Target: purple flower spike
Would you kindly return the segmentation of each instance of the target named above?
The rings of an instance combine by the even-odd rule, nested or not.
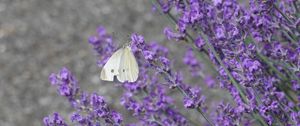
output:
[[[50,83],[53,85],[57,85],[57,87],[59,94],[68,98],[70,102],[74,102],[75,96],[79,94],[78,93],[79,88],[77,84],[77,81],[67,68],[63,67],[59,73],[60,74],[56,74],[52,73],[49,77]]]
[[[97,55],[101,56],[101,57],[97,62],[99,67],[105,66],[104,65],[108,59],[116,49],[115,45],[113,43],[112,37],[106,31],[104,27],[100,26],[97,31],[97,35],[93,36],[92,35],[89,39],[89,42],[92,46]]]
[[[57,86],[58,92],[60,95],[64,96],[68,99],[72,106],[72,107],[77,110],[70,117],[71,121],[77,123],[81,125],[93,125],[97,126],[101,124],[112,125],[117,126],[122,124],[122,120],[123,120],[121,115],[115,111],[111,110],[105,101],[104,98],[96,93],[89,94],[85,92],[79,90],[79,87],[75,78],[70,71],[66,68],[62,68],[60,72],[57,74],[51,74],[49,78],[50,81],[52,85]],[[59,125],[64,126],[66,125],[60,116],[56,113],[55,112],[53,117],[45,117],[44,122],[46,126],[54,126]]]
[[[184,59],[183,57],[183,62],[187,65],[188,65],[190,71],[193,77],[194,76],[199,76],[201,75],[202,65],[198,60],[194,54],[192,49],[188,49],[185,54]]]
[[[202,50],[205,44],[204,39],[203,41],[202,37],[199,36],[195,41],[195,43],[194,41],[195,45],[200,49],[198,50]]]
[[[68,126],[65,122],[65,121],[59,114],[55,112],[52,116],[48,116],[43,119],[44,123],[44,126]]]
[[[153,60],[155,56],[155,53],[154,52],[145,50],[144,52],[143,50],[143,55],[144,55],[146,60]]]
[[[164,33],[166,37],[170,40],[175,39],[176,41],[181,40],[183,39],[184,35],[179,33],[176,33],[171,30],[171,28],[167,27],[164,29]]]

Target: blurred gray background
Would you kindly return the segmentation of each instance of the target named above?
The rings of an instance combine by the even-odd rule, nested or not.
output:
[[[119,106],[119,99],[112,99],[116,92],[122,91],[111,84],[103,84],[99,79],[99,69],[96,64],[96,57],[87,41],[88,37],[95,34],[97,27],[101,25],[105,26],[110,33],[115,32],[115,40],[128,40],[127,36],[133,32],[139,33],[145,36],[149,40],[163,40],[164,38],[162,33],[163,27],[169,22],[157,13],[154,13],[150,2],[139,0],[0,0],[0,126],[37,126],[42,125],[42,118],[56,111],[61,113],[66,118],[68,118],[68,112],[72,110],[68,102],[62,97],[58,95],[55,88],[48,83],[48,75],[53,72],[57,72],[63,66],[68,67],[78,78],[80,87],[88,91],[98,91],[101,95],[105,95],[106,99],[117,108],[125,109]]]

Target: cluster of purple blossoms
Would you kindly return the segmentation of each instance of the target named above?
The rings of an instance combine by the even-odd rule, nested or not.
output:
[[[69,101],[71,105],[75,110],[75,112],[70,116],[70,120],[75,124],[93,126],[99,126],[104,124],[109,125],[121,125],[123,120],[121,114],[116,112],[116,111],[110,109],[108,105],[105,101],[104,98],[96,93],[89,94],[89,93],[82,91],[79,90],[79,85],[78,87],[77,81],[70,71],[66,68],[62,68],[60,72],[57,74],[51,74],[49,78],[51,84],[57,86],[58,93],[61,95],[66,97]],[[44,120],[44,124],[47,126],[57,126],[55,125],[63,126],[67,126],[67,125],[63,119],[57,114],[59,113],[55,113],[54,112],[53,117],[45,117]]]
[[[159,88],[162,87],[158,85],[164,85],[169,88],[172,89],[176,88],[177,89],[182,93],[184,97],[183,102],[185,107],[188,108],[197,108],[202,107],[204,100],[205,102],[205,97],[201,94],[200,90],[202,90],[200,88],[192,87],[188,85],[183,82],[183,76],[178,71],[176,72],[172,71],[175,70],[171,68],[170,60],[166,57],[168,57],[168,52],[166,48],[155,43],[146,44],[146,43],[141,35],[133,34],[131,38],[133,48],[137,49],[136,52],[141,54],[144,58],[146,61],[146,66],[147,66],[151,65],[149,66],[155,70],[156,70],[155,75],[159,74],[163,76],[163,79],[167,81],[169,83],[165,83],[161,84],[158,82],[156,82],[157,86],[155,87]],[[149,69],[150,68],[146,67],[145,69]]]
[[[183,57],[183,61],[188,67],[189,65],[189,70],[192,74],[192,76],[204,76],[201,70],[203,67],[202,65],[196,57],[195,54],[194,54],[192,49],[188,49],[185,54],[184,59]]]
[[[47,126],[67,126],[67,125],[64,120],[58,113],[54,113],[53,116],[51,116],[45,117],[43,121],[44,121],[44,125]]]
[[[300,15],[299,8],[300,2],[295,0],[284,1],[270,0],[250,0],[244,3],[234,0],[215,0],[211,1],[201,0],[169,0],[165,1],[161,0],[157,0],[159,8],[171,19],[176,22],[177,32],[170,33],[171,31],[167,29],[167,38],[177,41],[179,33],[182,40],[190,39],[190,44],[199,48],[198,54],[206,54],[219,72],[219,87],[223,88],[230,92],[235,102],[235,108],[239,110],[225,110],[225,108],[231,108],[229,104],[225,105],[229,107],[221,107],[218,113],[217,122],[221,125],[237,125],[246,122],[252,122],[243,117],[250,116],[262,125],[299,125],[300,121],[298,112],[300,107],[299,100],[300,96],[299,89],[300,79],[299,70],[300,54],[299,56],[300,42],[300,34],[299,25]],[[188,54],[187,58],[192,60],[185,59],[186,64],[194,68],[193,70],[198,68],[196,61]],[[197,39],[192,39],[194,34]]]
[[[106,62],[116,49],[112,39],[112,36],[108,34],[103,26],[100,26],[97,30],[97,34],[96,36],[92,36],[89,38],[89,42],[92,46],[93,44],[93,49],[94,49],[101,59],[98,60],[98,65],[99,67],[103,67]],[[107,54],[106,55],[102,56],[103,54]]]
[[[138,62],[140,75],[136,82],[127,82],[117,85],[124,90],[120,100],[120,104],[131,113],[136,122],[132,122],[126,125],[150,125],[156,126],[165,125],[169,126],[180,125],[191,125],[191,121],[179,111],[175,103],[175,99],[170,96],[170,91],[177,90],[182,96],[182,105],[187,109],[196,110],[206,121],[210,126],[258,125],[300,125],[300,29],[300,1],[292,0],[283,1],[271,0],[252,0],[242,3],[236,0],[156,0],[153,5],[175,23],[174,30],[170,27],[166,27],[163,32],[167,39],[186,43],[188,48],[182,60],[193,77],[208,85],[209,89],[214,88],[227,91],[232,96],[232,101],[222,101],[214,106],[206,106],[209,104],[200,87],[186,84],[180,70],[173,68],[169,56],[169,52],[167,48],[155,42],[146,42],[143,36],[132,33],[130,46]],[[76,111],[71,115],[70,120],[78,125],[124,125],[121,114],[109,108],[103,97],[94,92],[90,94],[79,90],[76,80],[68,69],[64,68],[57,74],[51,74],[49,79],[52,84],[57,86],[59,94],[66,97]],[[104,27],[99,27],[97,35],[90,37],[89,42],[97,54],[98,66],[102,67],[117,48],[110,35],[106,32]],[[45,117],[44,122],[46,126],[61,125],[67,125],[63,119],[55,112],[53,116]],[[208,73],[207,66],[211,66],[218,75]]]

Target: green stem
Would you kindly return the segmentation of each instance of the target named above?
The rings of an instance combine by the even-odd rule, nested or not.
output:
[[[295,36],[294,36],[287,31],[283,30],[282,31],[283,33],[292,43],[297,44],[297,40],[295,38]]]
[[[241,89],[240,85],[239,85],[231,74],[230,72],[224,64],[219,56],[219,55],[214,48],[210,42],[208,42],[208,40],[206,36],[201,32],[200,33],[202,37],[203,37],[206,44],[212,52],[215,57],[221,66],[222,66],[226,73],[229,77],[229,78],[233,84],[237,89],[241,96],[243,101],[246,103],[248,103],[248,101],[244,91]]]
[[[165,126],[153,116],[152,117],[152,122],[154,122],[158,124],[160,126]]]
[[[224,64],[216,51],[210,42],[208,42],[208,40],[206,36],[201,32],[200,33],[202,37],[203,37],[206,44],[207,44],[209,48],[213,53],[213,54],[217,60],[223,68],[228,76],[229,76],[229,78],[233,84],[237,89],[239,93],[242,98],[243,101],[247,104],[248,104],[248,100],[246,96],[244,91],[242,90],[240,86],[236,81]],[[261,116],[257,115],[257,114],[255,111],[253,114],[255,118],[257,118],[259,121],[260,122],[265,126],[267,126],[267,124]]]
[[[210,126],[214,126],[214,124],[209,120],[205,114],[206,113],[203,113],[202,109],[199,107],[196,108],[196,109],[205,119],[209,124]],[[177,89],[184,94],[185,94],[186,97],[189,97],[185,92],[180,86],[176,86]]]
[[[300,17],[300,13],[299,9],[297,5],[297,1],[295,1],[292,3],[296,12],[295,16],[298,18]],[[299,2],[299,1],[298,0],[298,2]]]
[[[263,55],[258,52],[260,51],[256,51],[256,54],[258,57],[259,58],[271,68],[271,70],[275,72],[279,77],[282,81],[283,82],[288,82],[289,80],[289,79],[285,77],[285,75],[280,72],[280,71],[276,69],[271,61],[269,61],[269,59]],[[296,103],[298,102],[294,99],[293,98],[289,92],[284,89],[281,85],[277,85],[276,87],[277,87],[286,94],[287,99],[295,103]],[[292,92],[292,93],[296,93],[292,90],[291,85],[286,85],[288,89],[289,88]],[[251,42],[256,46],[257,46],[252,40]],[[296,107],[297,112],[299,109],[299,107]]]
[[[273,71],[281,78],[285,80],[286,80],[286,77],[279,71],[275,68],[271,62],[269,62],[267,58],[261,54],[257,52],[256,55],[264,62],[269,66],[272,70]]]
[[[264,126],[268,126],[268,125],[265,121],[260,115],[256,114],[258,112],[254,111],[255,112],[251,114],[252,116],[258,120],[260,121],[258,122],[262,123],[260,124]]]
[[[209,124],[210,126],[214,126],[214,124],[209,120],[205,114],[206,113],[203,113],[202,109],[199,107],[196,108],[196,109],[205,119]],[[185,92],[180,86],[176,86],[177,89],[184,94],[185,94],[186,97],[189,97]]]
[[[296,13],[298,15],[295,15],[299,17],[299,10],[297,6],[297,2],[296,4],[297,1],[294,1],[293,3],[294,9],[295,7]]]
[[[257,91],[257,89],[255,87],[251,86],[251,88],[252,88],[254,93],[256,97],[256,101],[260,104],[262,104],[266,106],[268,106],[264,103],[263,103],[259,94]],[[279,120],[277,116],[276,117],[272,111],[270,113],[274,119],[275,117],[276,119],[276,121],[283,126],[284,126]],[[282,111],[285,113],[283,109]],[[278,102],[280,103],[279,100]]]
[[[286,39],[289,39],[292,43],[297,44],[297,39],[296,41],[297,37],[293,34],[290,33],[293,32],[289,29],[291,28],[295,30],[298,30],[296,29],[298,28],[289,27],[283,24],[278,24],[280,28],[281,30],[282,28],[281,32],[288,38]],[[279,15],[272,14],[272,16],[279,19],[280,17],[277,16]],[[298,31],[294,31],[296,32]]]
[[[266,62],[272,62],[270,63],[278,65],[284,68],[289,77],[291,77],[293,79],[298,80],[296,81],[300,82],[300,79],[296,76],[294,72],[289,69],[293,67],[292,66],[284,62],[274,60],[270,59],[265,56],[261,55],[263,57],[264,57],[263,61]],[[272,67],[272,70],[276,70],[278,71],[273,65],[269,67]]]
[[[175,82],[174,78],[172,78],[172,76],[167,72],[163,70],[159,70],[163,73],[164,73],[173,84],[176,85],[176,89],[180,91],[185,97],[190,97],[184,90],[182,87]],[[214,125],[203,112],[200,107],[197,107],[196,110],[203,116],[210,126],[214,126]]]
[[[293,24],[291,20],[276,6],[278,5],[273,4],[273,5],[276,11],[277,10],[287,21],[291,24]]]
[[[202,111],[200,107],[197,107],[197,111],[200,112],[200,113],[205,119],[209,124],[209,125],[213,126],[214,124],[206,117],[204,112]]]
[[[289,69],[293,67],[284,62],[277,61],[270,59],[269,59],[271,62],[277,65],[279,65],[283,67],[284,69],[285,67],[285,70],[290,77],[296,80],[300,83],[300,79],[295,75],[296,74]]]
[[[283,82],[287,82],[288,80],[283,74],[274,67],[272,63],[268,61],[267,57],[264,56],[259,53],[257,53],[257,56],[271,68],[271,70],[275,72],[277,76],[278,75],[280,77]],[[291,101],[295,103],[298,102],[294,99],[293,98],[289,92],[284,89],[281,85],[276,86],[287,95],[285,96]],[[289,86],[291,85],[287,85],[288,88],[290,89],[293,89]],[[296,107],[297,110],[300,110],[298,109],[300,108]],[[293,94],[294,92],[292,90],[291,90],[292,92]]]

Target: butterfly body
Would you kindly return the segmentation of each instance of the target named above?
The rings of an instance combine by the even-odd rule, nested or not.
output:
[[[116,76],[119,81],[122,82],[128,81],[129,82],[134,82],[137,80],[139,71],[137,62],[131,50],[130,46],[124,46],[118,50],[112,55],[104,66],[101,72],[100,77],[103,80],[109,81],[113,81],[114,80],[114,76]]]

